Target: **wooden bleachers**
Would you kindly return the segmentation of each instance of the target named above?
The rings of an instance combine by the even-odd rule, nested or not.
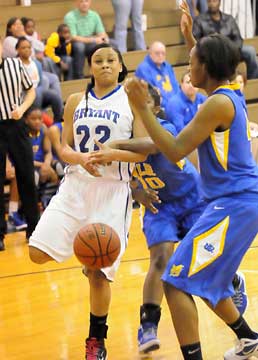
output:
[[[145,39],[148,47],[154,40],[161,40],[167,47],[167,60],[173,65],[178,82],[187,68],[188,59],[189,55],[186,47],[183,43],[183,39],[179,27],[180,12],[176,8],[176,1],[165,1],[145,0],[144,5],[144,12],[147,16],[147,24],[148,28],[145,34]],[[26,16],[35,19],[38,32],[45,38],[63,22],[63,18],[66,13],[74,7],[73,2],[69,0],[61,1],[53,1],[45,3],[41,0],[36,0],[31,7],[14,6],[14,1],[0,0],[1,5],[13,4],[10,6],[1,6],[1,13],[0,34],[4,36],[5,30],[5,25],[9,18],[13,16]],[[92,8],[100,13],[107,32],[112,33],[114,25],[114,15],[111,1],[104,0],[92,1]],[[144,58],[147,53],[146,51],[132,51],[124,54],[124,59],[129,71],[129,75],[132,75],[138,65]],[[88,80],[75,80],[61,83],[63,98],[64,102],[70,94],[84,90]],[[258,79],[248,81],[245,91],[245,96],[248,102],[258,102]],[[252,121],[258,122],[258,116],[256,115],[258,110],[258,103],[253,103],[248,105],[249,116]],[[254,46],[258,54],[258,36],[251,39],[245,39],[245,44]],[[129,30],[128,43],[129,49],[132,42],[132,35]],[[89,76],[87,65],[85,65],[85,74]],[[130,30],[130,20],[128,26]]]

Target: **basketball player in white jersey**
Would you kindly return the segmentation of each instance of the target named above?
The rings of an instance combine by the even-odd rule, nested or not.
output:
[[[96,169],[88,167],[87,162],[90,152],[97,149],[94,139],[104,143],[111,140],[126,139],[132,137],[142,137],[147,135],[140,121],[134,115],[128,102],[127,94],[119,83],[124,80],[127,72],[120,53],[107,44],[100,44],[87,56],[92,76],[92,80],[87,89],[85,94],[74,94],[68,100],[65,108],[62,144],[62,160],[71,165],[67,167],[64,181],[46,209],[30,239],[30,257],[32,261],[41,264],[50,260],[63,261],[73,255],[73,240],[79,229],[90,223],[105,223],[111,226],[119,235],[121,243],[121,252],[113,266],[96,271],[88,270],[87,274],[90,287],[90,324],[89,335],[86,341],[86,360],[103,360],[107,358],[104,340],[107,334],[108,327],[106,323],[111,298],[110,281],[112,281],[126,247],[131,215],[131,194],[129,184],[131,176],[131,168],[129,162],[135,162],[142,161],[146,156],[129,152],[114,150],[121,154],[118,161],[106,166]],[[100,177],[94,177],[86,170],[89,170]]]

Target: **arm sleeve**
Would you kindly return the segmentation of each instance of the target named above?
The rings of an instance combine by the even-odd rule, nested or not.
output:
[[[45,54],[50,58],[56,63],[59,63],[61,59],[60,58],[60,57],[55,54],[55,50],[59,43],[59,35],[56,33],[52,33],[48,39],[45,47]]]

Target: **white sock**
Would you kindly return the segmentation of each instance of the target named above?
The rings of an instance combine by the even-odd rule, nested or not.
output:
[[[9,215],[13,213],[18,211],[18,202],[14,201],[9,201]]]

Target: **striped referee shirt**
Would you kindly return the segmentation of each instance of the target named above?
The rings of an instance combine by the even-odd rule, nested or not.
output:
[[[33,85],[31,80],[20,59],[16,58],[5,58],[0,65],[0,120],[12,119],[11,113],[13,109],[13,104],[20,106],[22,102],[23,98],[23,91],[29,90]]]

